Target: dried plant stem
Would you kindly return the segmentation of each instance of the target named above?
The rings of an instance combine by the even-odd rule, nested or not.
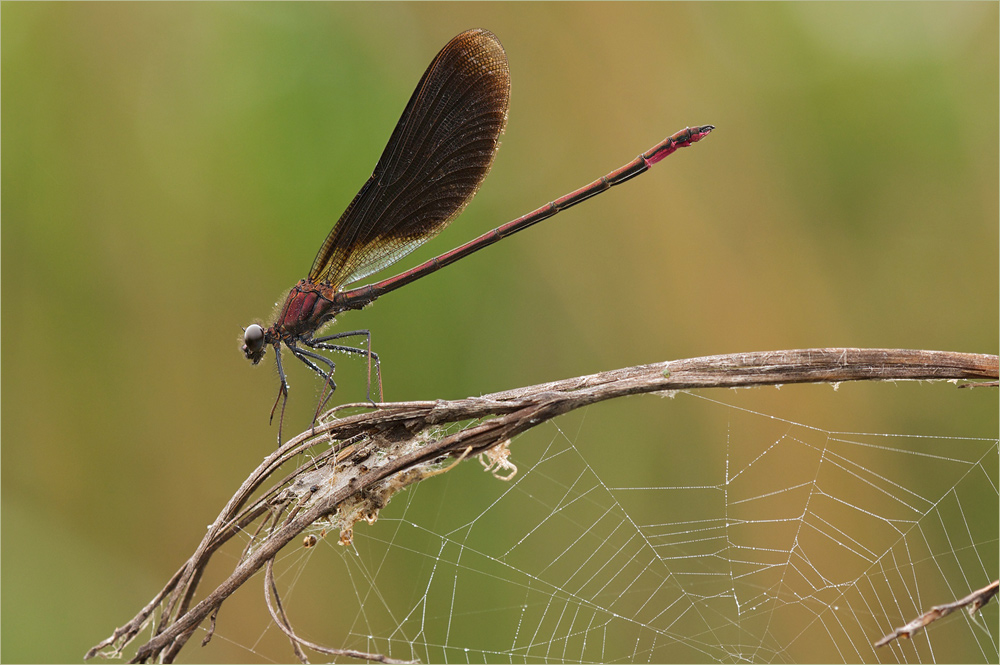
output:
[[[273,574],[273,558],[267,562],[265,572],[265,599],[270,613],[276,624],[290,639],[294,650],[302,663],[308,662],[300,646],[305,646],[320,653],[336,656],[344,656],[372,662],[387,663],[399,663],[410,665],[418,661],[403,661],[390,658],[380,654],[361,652],[356,650],[331,648],[308,641],[294,633],[282,606]],[[272,595],[274,600],[272,604]]]
[[[959,609],[966,608],[970,615],[979,610],[995,596],[1000,588],[1000,580],[996,580],[986,586],[973,592],[962,598],[947,604],[935,606],[923,614],[903,626],[895,629],[890,633],[874,643],[874,647],[878,648],[886,645],[899,638],[908,639],[928,625]]]
[[[719,355],[636,366],[465,399],[380,404],[376,409],[338,419],[332,410],[316,426],[282,445],[251,474],[222,511],[190,559],[138,615],[86,654],[88,660],[96,655],[117,656],[161,608],[154,637],[138,648],[132,662],[172,661],[200,623],[215,613],[225,599],[274,558],[285,545],[316,522],[335,514],[352,496],[366,499],[355,520],[365,518],[365,510],[376,512],[395,491],[440,471],[429,467],[451,457],[476,456],[545,421],[589,404],[632,394],[710,388],[878,380],[998,380],[998,356],[992,355],[897,349],[827,348]],[[189,606],[211,555],[223,544],[266,514],[253,550],[247,552],[228,578],[194,607]],[[244,507],[284,463],[317,444],[328,446]],[[435,435],[441,425],[466,421],[480,421],[447,437]],[[384,662],[393,662],[382,655],[322,648],[325,652]],[[316,648],[294,636],[279,606],[277,623],[298,644]]]

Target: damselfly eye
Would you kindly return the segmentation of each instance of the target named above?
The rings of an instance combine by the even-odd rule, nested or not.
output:
[[[259,324],[252,324],[245,329],[242,350],[247,358],[255,364],[260,361],[264,354],[264,330]]]

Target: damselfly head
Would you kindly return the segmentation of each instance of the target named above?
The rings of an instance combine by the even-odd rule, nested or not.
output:
[[[265,344],[265,333],[263,328],[257,324],[252,324],[244,330],[243,344],[241,348],[247,359],[251,360],[254,365],[258,363],[263,357],[266,349]]]

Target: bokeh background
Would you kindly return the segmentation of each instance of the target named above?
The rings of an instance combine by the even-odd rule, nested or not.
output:
[[[729,352],[824,346],[897,347],[998,352],[998,16],[996,3],[869,4],[437,3],[405,4],[2,4],[2,660],[74,661],[143,606],[187,557],[233,490],[276,442],[266,419],[277,387],[272,357],[252,368],[237,350],[242,325],[270,317],[274,305],[306,271],[328,230],[369,174],[416,82],[436,51],[462,29],[486,27],[501,37],[510,61],[512,96],[508,126],[493,170],[474,202],[449,230],[400,264],[407,268],[598,177],[685,126],[712,122],[713,136],[659,164],[651,173],[341,319],[337,329],[369,328],[382,359],[387,400],[456,398],[646,362]],[[887,384],[789,388],[740,394],[741,404],[823,429],[979,437],[997,434],[997,394],[938,385]],[[721,426],[684,413],[682,403],[646,397],[597,408],[562,429],[635,447],[642,474],[699,453],[717,461],[726,453],[697,433]],[[292,657],[272,633],[250,653],[238,627],[267,625],[256,585],[227,604],[220,616],[231,636],[184,657],[218,661]],[[292,394],[285,425],[290,433],[308,424],[320,383],[289,359]],[[363,365],[340,360],[337,399],[355,402],[363,396]],[[476,467],[441,480],[440,491],[495,492]],[[324,612],[331,599],[299,592],[297,612]]]

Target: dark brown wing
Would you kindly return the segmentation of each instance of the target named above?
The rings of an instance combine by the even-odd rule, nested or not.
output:
[[[441,231],[463,210],[480,186],[491,167],[506,120],[509,98],[509,73],[505,52],[494,34],[478,29],[465,32],[452,39],[432,61],[413,93],[370,179],[366,182],[323,243],[309,273],[309,280],[342,287],[392,264]]]

